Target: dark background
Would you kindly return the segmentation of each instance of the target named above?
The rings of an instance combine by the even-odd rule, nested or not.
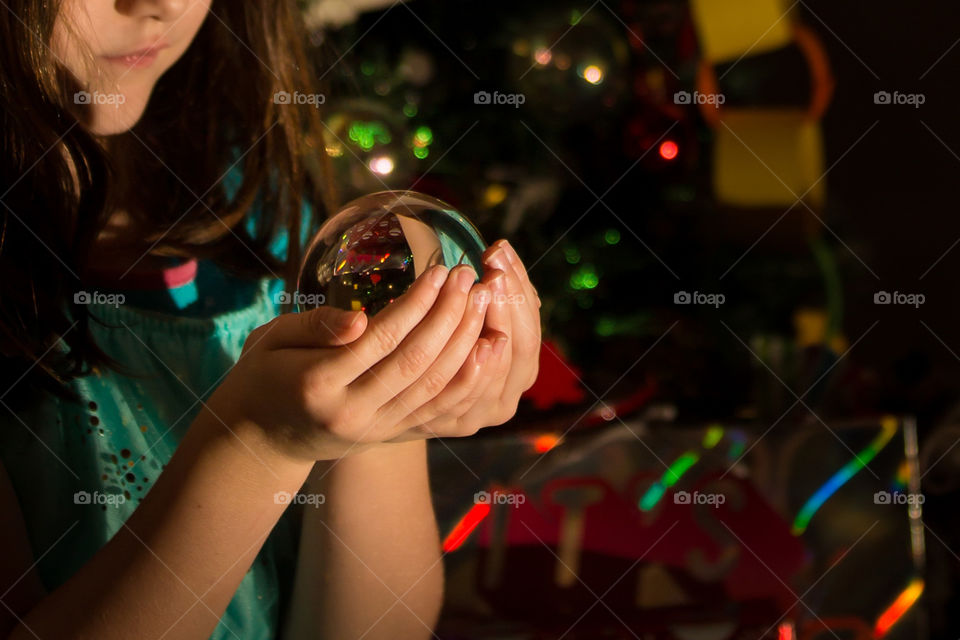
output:
[[[960,59],[960,6],[951,2],[908,3],[803,1],[795,6],[793,16],[816,31],[826,48],[837,86],[822,123],[828,202],[818,214],[829,230],[798,206],[747,252],[782,211],[737,216],[714,203],[710,186],[711,131],[694,109],[658,104],[637,81],[659,67],[668,91],[692,89],[698,45],[685,2],[632,0],[600,3],[419,0],[361,16],[353,24],[312,34],[333,113],[358,96],[396,114],[402,136],[426,124],[434,135],[429,155],[384,180],[391,188],[415,187],[452,202],[477,222],[488,241],[506,234],[525,258],[544,303],[545,338],[579,375],[586,409],[602,399],[629,398],[639,385],[656,381],[657,400],[674,404],[681,421],[753,419],[761,432],[795,399],[740,342],[779,340],[789,354],[782,366],[770,365],[788,388],[801,395],[826,369],[830,371],[810,397],[810,405],[827,421],[895,413],[917,415],[924,457],[925,520],[938,537],[928,537],[928,561],[934,569],[927,597],[935,637],[957,638],[960,624],[945,613],[956,608],[960,541],[954,507],[960,461],[952,438],[935,436],[951,424],[960,389],[960,318],[956,300],[960,231],[955,192],[960,166],[960,127],[955,112]],[[810,89],[803,57],[791,48],[741,59],[721,85],[730,105],[803,105]],[[798,348],[792,321],[798,308],[826,306],[825,285],[806,239],[811,228],[835,261],[844,301],[839,330],[853,348],[838,361],[841,350]],[[592,53],[613,60],[597,92],[539,77],[511,51],[518,39],[553,41],[563,34],[573,56]],[[491,184],[506,188],[507,201],[538,180],[553,194],[529,208],[514,229],[505,227],[505,207],[483,204]],[[560,403],[544,409],[524,405],[512,428],[521,429],[582,414]],[[729,301],[719,310],[673,305],[677,290],[722,291]],[[410,82],[400,67],[410,49],[426,55],[433,68],[426,83]],[[528,99],[520,108],[474,104],[473,94],[480,90],[524,93]],[[920,308],[874,305],[875,291],[923,293],[927,300]],[[923,106],[874,105],[874,92],[923,93]],[[674,122],[669,134],[681,151],[672,163],[658,158],[655,144]],[[575,289],[570,282],[588,264],[599,279],[594,289]],[[379,186],[346,179],[341,201]],[[610,229],[619,232],[618,244],[602,241]],[[585,17],[565,33],[574,11]],[[414,117],[400,115],[407,104],[417,105]],[[595,199],[622,178],[598,206]],[[663,74],[659,57],[674,73]],[[719,277],[742,255],[727,277]]]

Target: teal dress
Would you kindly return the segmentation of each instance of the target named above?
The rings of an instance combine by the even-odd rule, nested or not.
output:
[[[213,264],[204,261],[184,264],[163,274],[166,286],[149,290],[91,292],[91,312],[104,323],[90,322],[98,346],[130,370],[123,373],[103,368],[70,384],[83,402],[78,404],[47,396],[13,412],[0,406],[0,456],[18,497],[41,580],[49,591],[66,581],[117,532],[155,482],[201,406],[197,398],[206,399],[237,360],[248,333],[278,314],[277,294],[283,286],[281,280],[243,281],[230,276]],[[296,528],[287,514],[281,519],[238,588],[212,638],[266,639],[276,637],[283,607],[281,594],[289,587],[296,550]],[[16,386],[3,401],[15,408]],[[123,305],[109,295],[124,294]],[[274,248],[285,253],[285,241]]]

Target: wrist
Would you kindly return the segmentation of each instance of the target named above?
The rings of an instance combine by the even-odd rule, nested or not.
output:
[[[215,411],[208,404],[204,404],[191,429],[206,446],[224,446],[233,450],[249,470],[258,477],[263,474],[281,481],[299,478],[301,483],[309,473],[315,461],[294,455],[277,444],[261,426],[250,420],[233,415],[229,412]]]
[[[362,474],[375,474],[381,477],[388,477],[398,474],[403,475],[411,470],[426,467],[426,439],[395,443],[387,442],[358,445],[336,460],[318,460],[310,473],[308,483],[316,484],[324,480],[328,482],[343,475]]]

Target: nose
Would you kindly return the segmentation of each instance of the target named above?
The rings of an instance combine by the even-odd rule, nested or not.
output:
[[[183,15],[189,4],[189,0],[116,0],[116,9],[118,13],[135,18],[148,18],[166,22],[173,22]]]

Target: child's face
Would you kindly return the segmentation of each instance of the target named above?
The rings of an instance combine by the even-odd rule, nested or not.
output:
[[[118,134],[129,129],[137,122],[143,113],[156,82],[182,55],[200,28],[210,8],[211,0],[64,0],[55,25],[52,46],[53,52],[81,84],[84,90],[71,97],[77,104],[87,104],[92,110],[91,132],[100,135]]]

